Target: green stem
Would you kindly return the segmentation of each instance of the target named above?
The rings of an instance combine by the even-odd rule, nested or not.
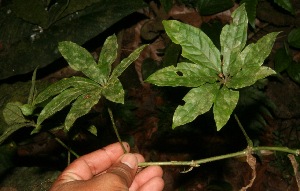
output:
[[[118,140],[124,152],[124,153],[128,153],[123,144],[122,145],[122,141],[117,129],[116,125],[115,124],[112,112],[110,108],[108,108],[108,110],[112,124],[114,130]]]
[[[179,161],[159,162],[144,162],[137,164],[141,167],[150,166],[157,166],[155,165],[164,166],[172,165],[175,166],[186,166],[197,167],[201,164],[202,164],[215,161],[229,158],[238,157],[247,156],[249,149],[249,148],[253,151],[263,151],[261,150],[277,151],[284,152],[296,155],[297,157],[300,153],[300,150],[298,149],[290,149],[286,147],[273,147],[263,146],[261,147],[250,147],[241,151],[240,151],[233,153],[217,156],[204,159],[195,160],[189,161]]]
[[[253,142],[252,141],[247,134],[244,128],[239,120],[239,119],[235,113],[234,116],[238,124],[238,125],[242,131],[246,139],[248,146],[253,147]]]
[[[81,157],[74,151],[70,148],[62,141],[60,139],[56,137],[54,137],[55,140],[65,148],[77,158]]]

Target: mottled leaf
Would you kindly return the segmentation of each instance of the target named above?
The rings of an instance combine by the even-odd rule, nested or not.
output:
[[[230,88],[237,89],[253,85],[256,81],[264,78],[270,75],[276,74],[276,72],[270,68],[269,67],[259,66],[252,66],[254,67],[249,67],[245,68],[230,80],[228,84],[227,82],[227,87]]]
[[[166,67],[160,70],[159,70],[150,76],[144,81],[160,86],[176,86],[197,87],[207,82],[212,83],[217,81],[217,74],[212,70],[208,68],[203,67],[200,65],[190,63],[182,62],[177,64],[177,67],[173,66]]]
[[[117,56],[117,50],[118,48],[117,39],[116,35],[112,35],[107,38],[101,50],[99,57],[98,63],[98,67],[100,70],[98,75],[103,76],[104,84],[106,83],[108,78],[111,71],[111,67],[112,63],[116,60]]]
[[[34,101],[34,105],[42,102],[62,92],[68,88],[73,87],[84,88],[87,90],[96,88],[100,88],[100,86],[98,84],[91,80],[86,78],[74,76],[75,77],[67,78],[63,79],[49,86],[43,91],[40,93],[38,95]]]
[[[65,41],[59,43],[59,50],[68,63],[74,70],[83,72],[86,76],[93,80],[102,85],[106,82],[106,78],[100,70],[101,70],[97,65],[93,57],[87,50],[80,46],[75,43],[67,41]]]
[[[105,87],[102,91],[103,96],[105,96],[105,98],[111,101],[116,103],[120,103],[124,104],[124,97],[125,93],[123,89],[123,87],[121,83],[117,77],[115,81],[114,79],[114,83],[109,84],[109,86]]]
[[[223,57],[223,62],[222,71],[224,75],[228,75],[230,73],[230,69],[233,64],[234,64],[237,56],[245,46],[247,38],[247,32],[248,20],[246,12],[245,7],[246,6],[242,5],[236,9],[232,14],[232,23],[223,27],[220,37],[221,51],[221,53]]]
[[[225,86],[223,86],[218,93],[216,97],[215,102],[213,107],[214,119],[216,123],[217,129],[218,131],[226,124],[230,117],[237,104],[239,97],[239,92],[237,91],[231,90],[229,89]]]
[[[114,81],[117,77],[118,78],[129,65],[138,58],[141,52],[147,45],[142,45],[144,46],[141,46],[133,51],[129,56],[121,61],[115,68],[112,73],[110,77],[110,80]],[[110,82],[109,82],[107,83],[112,83]]]
[[[64,91],[52,99],[43,109],[39,115],[38,119],[37,120],[37,127],[39,127],[42,122],[46,119],[53,115],[55,113],[61,110],[68,105],[80,95],[85,93],[86,91],[82,90],[84,89],[71,88]]]
[[[266,35],[260,39],[254,44],[251,44],[246,47],[238,56],[236,61],[231,65],[230,70],[230,76],[233,76],[233,80],[237,75],[241,77],[244,75],[248,76],[251,72],[251,68],[256,68],[252,71],[255,73],[257,71],[257,67],[262,65],[264,61],[270,53],[272,49],[274,43],[276,39],[276,37],[279,33],[278,32],[274,32]]]
[[[220,53],[213,43],[205,33],[199,29],[190,25],[179,22],[180,21],[170,20],[168,21],[164,20],[163,23],[167,34],[175,44],[180,44],[182,47],[182,56],[190,60],[195,63],[214,70],[218,73],[222,72],[221,71],[221,66]]]
[[[101,91],[100,89],[96,89],[96,90],[84,93],[77,98],[72,105],[72,106],[65,120],[65,126],[66,130],[69,130],[75,121],[80,117],[88,113],[94,105],[98,103],[98,102],[101,97]]]
[[[216,83],[212,84],[205,84],[196,88],[191,89],[185,96],[183,99],[186,103],[182,106],[178,106],[175,111],[173,118],[173,123],[172,127],[173,129],[178,126],[183,125],[192,121],[198,116],[209,111],[215,99],[216,95],[219,90],[220,85]]]

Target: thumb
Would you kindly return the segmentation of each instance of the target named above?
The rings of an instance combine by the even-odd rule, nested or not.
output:
[[[121,185],[117,184],[114,184],[125,188],[129,188],[132,183],[134,178],[137,171],[138,165],[138,161],[137,157],[133,154],[129,153],[122,155],[117,163],[113,164],[107,171],[106,174],[118,175],[116,176],[115,177],[119,179],[119,183],[121,183]]]

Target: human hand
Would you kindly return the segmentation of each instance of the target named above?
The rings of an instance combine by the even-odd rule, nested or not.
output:
[[[118,191],[128,190],[133,191],[162,191],[164,184],[162,177],[163,171],[159,166],[150,166],[144,169],[136,175],[139,162],[144,162],[143,156],[139,154],[134,154],[130,153],[124,154],[120,143],[115,143],[83,156],[73,162],[64,170],[51,187],[50,191],[91,191],[95,190],[100,191],[109,191],[113,190]],[[129,153],[130,148],[127,143],[123,142],[123,144]]]

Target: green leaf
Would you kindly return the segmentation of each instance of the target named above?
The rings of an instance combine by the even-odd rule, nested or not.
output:
[[[38,94],[38,95],[34,101],[34,105],[42,102],[58,94],[71,87],[83,88],[87,91],[91,89],[100,88],[100,87],[98,84],[91,80],[86,78],[74,76],[75,77],[67,78],[63,79],[47,87],[45,90]]]
[[[65,90],[61,93],[55,97],[44,107],[39,116],[37,120],[37,127],[39,127],[42,122],[46,119],[53,115],[55,113],[61,110],[68,105],[75,99],[82,94],[84,94],[86,91],[83,89],[72,88]]]
[[[223,86],[216,96],[214,105],[213,107],[214,119],[216,123],[217,129],[218,131],[226,124],[230,117],[237,104],[239,97],[239,91],[236,91],[228,89],[226,86]]]
[[[117,39],[116,35],[112,35],[107,38],[102,48],[101,52],[99,56],[98,65],[98,67],[100,70],[99,76],[103,76],[104,84],[106,83],[108,78],[111,71],[111,67],[112,63],[116,60],[117,56],[117,50],[118,48]]]
[[[255,28],[256,11],[257,5],[259,0],[243,0],[239,3],[241,4],[245,3],[245,7],[246,9],[249,22],[249,24],[253,27],[251,28]]]
[[[292,62],[290,66],[287,68],[287,72],[290,77],[296,82],[300,84],[300,64],[295,62]]]
[[[116,103],[120,103],[124,104],[124,97],[125,93],[122,86],[121,82],[117,78],[115,79],[113,84],[108,84],[110,85],[106,87],[102,90],[102,94],[106,97],[105,98],[111,101]]]
[[[256,81],[264,78],[270,75],[276,74],[276,72],[270,68],[269,67],[259,66],[254,66],[252,67],[248,67],[244,69],[235,76],[229,81],[226,86],[229,88],[237,89],[253,85]]]
[[[230,72],[230,68],[232,64],[233,63],[234,63],[238,55],[244,47],[246,43],[247,37],[247,32],[248,20],[244,4],[243,4],[235,10],[232,14],[232,23],[223,27],[220,37],[221,51],[221,53],[223,57],[223,64],[222,68],[223,74],[227,76]]]
[[[141,52],[147,45],[143,45],[136,49],[126,58],[121,61],[115,68],[112,73],[110,77],[110,80],[113,80],[107,83],[110,83],[114,81],[114,80],[118,78],[129,65],[138,58]]]
[[[292,5],[290,0],[274,0],[275,3],[284,9],[288,11],[292,14],[295,15],[295,11],[293,5]]]
[[[68,63],[74,70],[83,72],[85,75],[98,83],[102,85],[104,84],[106,80],[106,76],[104,76],[100,69],[97,65],[93,57],[87,50],[73,42],[64,41],[59,43],[59,50]]]
[[[158,86],[177,86],[196,87],[200,86],[207,82],[212,83],[217,81],[217,76],[214,72],[214,71],[208,68],[203,67],[200,65],[190,63],[182,62],[177,64],[177,67],[172,66],[166,67],[156,72],[148,77],[145,81],[154,84]]]
[[[65,127],[68,131],[76,120],[78,118],[88,113],[94,105],[98,103],[98,102],[101,97],[101,92],[98,88],[97,90],[91,91],[83,94],[76,99],[72,105],[72,106],[65,120]]]
[[[24,116],[21,110],[21,107],[23,104],[19,102],[8,102],[3,110],[3,115],[5,122],[9,125],[17,124],[19,123],[23,123],[27,122],[27,121]]]
[[[219,90],[220,85],[216,83],[212,84],[205,84],[199,87],[191,89],[185,96],[183,99],[186,103],[182,106],[178,106],[175,111],[173,118],[173,123],[172,127],[173,129],[178,126],[183,125],[192,121],[198,116],[209,111],[212,105]]]
[[[182,47],[182,56],[190,60],[195,63],[211,69],[215,70],[217,74],[221,72],[221,66],[220,53],[213,43],[206,34],[199,29],[190,25],[182,23],[178,21],[172,20],[168,21],[164,20],[163,23],[167,34],[175,44],[180,44]]]
[[[233,5],[233,1],[231,0],[198,0],[198,9],[201,15],[210,15],[218,13],[231,8]]]
[[[289,45],[290,45],[296,48],[300,48],[300,28],[296,28],[298,29],[293,29],[288,35],[288,41]]]
[[[277,50],[275,55],[274,58],[274,67],[275,71],[279,73],[282,72],[287,69],[292,62],[292,57],[290,56],[285,48],[281,48]]]
[[[259,79],[261,79],[257,73],[260,71],[260,67],[271,51],[277,35],[280,33],[274,32],[266,35],[260,39],[259,39],[257,43],[248,45],[238,56],[236,61],[230,69],[230,76],[233,76],[226,85],[227,87],[237,89],[235,88],[240,88],[252,85]],[[274,74],[274,72],[271,68],[268,72],[269,75]]]

